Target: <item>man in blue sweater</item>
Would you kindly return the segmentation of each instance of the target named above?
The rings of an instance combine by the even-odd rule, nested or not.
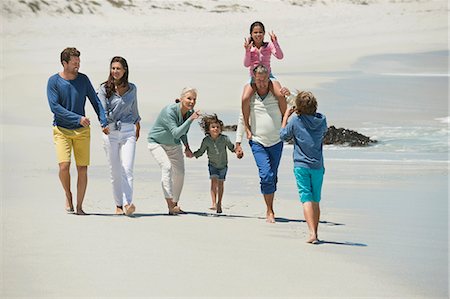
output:
[[[74,212],[70,182],[70,168],[72,147],[74,154],[78,173],[77,188],[77,195],[76,214],[81,215],[85,215],[82,206],[87,185],[87,167],[90,161],[90,120],[85,115],[85,107],[86,97],[88,97],[97,115],[105,134],[109,133],[106,116],[103,108],[90,81],[86,75],[78,72],[80,65],[80,52],[75,48],[65,48],[61,54],[61,63],[63,67],[63,71],[54,75],[49,78],[47,88],[47,95],[50,108],[54,115],[53,128],[53,136],[59,167],[59,177],[66,195],[66,211],[70,212]]]
[[[296,96],[295,102],[295,106],[285,112],[282,122],[280,133],[280,138],[285,141],[293,139],[294,143],[293,162],[294,160],[294,173],[296,178],[300,201],[302,202],[304,214],[310,232],[310,236],[306,242],[314,244],[319,243],[318,234],[318,227],[320,216],[320,210],[319,203],[321,199],[321,192],[324,173],[324,167],[322,147],[323,139],[327,131],[327,124],[325,116],[317,111],[317,102],[314,96],[311,92],[303,91]],[[291,118],[288,123],[289,116],[295,111],[296,115]]]

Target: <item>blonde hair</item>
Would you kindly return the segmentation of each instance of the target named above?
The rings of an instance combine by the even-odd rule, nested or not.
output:
[[[197,89],[190,87],[186,87],[184,88],[183,89],[181,93],[180,98],[180,99],[186,96],[186,94],[191,93],[195,94],[196,97],[197,95]]]
[[[295,100],[296,106],[296,113],[299,115],[304,114],[309,115],[313,115],[316,113],[317,109],[317,101],[315,97],[311,92],[307,91],[300,91],[297,96]]]

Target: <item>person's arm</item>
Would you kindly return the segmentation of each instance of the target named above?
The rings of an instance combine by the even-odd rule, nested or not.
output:
[[[249,67],[252,65],[251,62],[251,48],[253,44],[254,43],[250,41],[250,38],[245,38],[244,47],[245,49],[244,64],[245,67]]]
[[[47,92],[48,102],[51,110],[57,119],[63,119],[67,121],[77,125],[82,123],[82,118],[83,116],[68,110],[59,103],[59,98],[60,96],[58,90],[57,85],[54,79],[50,78],[48,82],[47,88]]]
[[[85,76],[85,80],[86,80],[85,84],[87,85],[87,96],[98,117],[98,119],[101,125],[102,131],[105,134],[109,134],[109,129],[105,111],[100,100],[97,95],[90,81],[87,76]]]
[[[134,92],[133,97],[134,97],[131,108],[132,118],[133,116],[135,126],[136,128],[136,142],[139,138],[140,134],[140,127],[141,129],[140,122],[141,118],[139,114],[137,100],[137,88],[134,84],[133,86],[134,88]]]
[[[292,122],[288,123],[288,120],[291,115],[295,110],[295,108],[291,108],[287,110],[286,110],[285,114],[284,114],[280,131],[280,139],[284,141],[286,141],[290,140],[293,136],[293,129]]]
[[[247,99],[244,101],[243,99],[241,106],[242,113],[242,117],[244,125],[248,140],[251,140],[252,136],[252,134],[250,122],[250,105],[251,99]]]
[[[237,158],[240,159],[244,156],[244,153],[242,149],[241,144],[240,142],[236,142],[235,147],[235,153]]]
[[[85,77],[87,88],[87,96],[90,100],[91,104],[95,111],[97,115],[102,128],[107,128],[108,124],[106,117],[106,114],[101,102],[96,93],[88,77],[86,75]]]
[[[203,155],[207,148],[206,139],[205,137],[202,141],[201,145],[199,149],[197,151],[193,152],[193,157],[198,158]]]
[[[274,56],[278,59],[282,59],[284,56],[284,55],[278,42],[277,36],[273,32],[269,33],[271,38],[272,43],[271,47],[271,51]]]
[[[200,113],[199,111],[195,111],[188,119],[179,126],[178,127],[177,120],[178,116],[172,111],[171,112],[168,116],[166,125],[169,131],[170,131],[174,138],[178,139],[182,139],[182,136],[186,134],[188,131],[193,121],[199,117]]]
[[[136,135],[136,141],[139,139],[141,126],[140,127],[140,123],[139,121],[135,123]]]
[[[225,136],[226,141],[226,145],[228,149],[232,152],[235,152],[235,146],[230,140],[228,136]]]
[[[235,148],[235,153],[238,159],[240,159],[242,158],[244,154],[242,149],[241,144],[244,133],[244,129],[242,112],[241,112],[239,117],[236,131]]]

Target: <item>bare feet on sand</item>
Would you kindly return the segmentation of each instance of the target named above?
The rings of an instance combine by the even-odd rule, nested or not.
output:
[[[124,214],[123,207],[121,206],[116,206],[115,214],[118,215],[122,215]]]
[[[73,204],[71,199],[67,199],[66,197],[66,203],[65,208],[66,212],[71,213],[75,212],[74,211],[74,209]]]
[[[311,235],[307,242],[307,243],[314,244],[319,244],[319,241],[316,235]]]
[[[218,205],[217,208],[217,213],[221,214],[222,213],[222,209],[221,205]]]
[[[209,208],[211,210],[217,210],[217,207],[214,205]]]
[[[169,215],[176,215],[184,213],[185,212],[181,210],[180,207],[176,206],[172,206],[174,207],[171,209],[169,207]]]
[[[76,215],[88,215],[81,209],[77,208]]]
[[[277,222],[275,220],[274,214],[270,213],[266,215],[266,222],[269,223],[273,223]]]
[[[124,206],[125,210],[125,215],[130,216],[134,213],[136,208],[135,208],[134,204],[128,205],[128,204]]]

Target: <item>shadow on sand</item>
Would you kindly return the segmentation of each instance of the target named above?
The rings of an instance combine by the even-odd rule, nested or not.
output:
[[[354,246],[359,247],[365,247],[369,246],[367,244],[351,242],[346,241],[344,242],[328,241],[324,240],[318,240],[320,241],[316,244],[313,245],[320,245],[324,244],[337,245]]]

